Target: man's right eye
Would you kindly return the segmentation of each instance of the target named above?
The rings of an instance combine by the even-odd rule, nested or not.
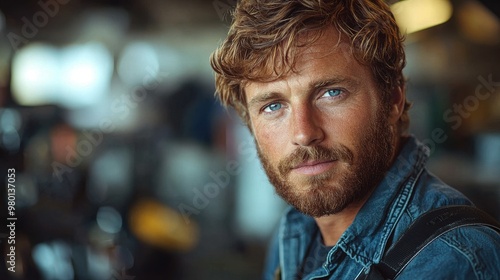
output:
[[[276,111],[282,108],[282,104],[280,103],[272,103],[267,106],[263,108],[265,109],[263,111],[268,113],[271,112]]]

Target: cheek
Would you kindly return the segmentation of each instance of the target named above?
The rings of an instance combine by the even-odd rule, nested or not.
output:
[[[285,130],[283,127],[262,122],[263,123],[257,123],[253,128],[254,136],[259,147],[261,151],[269,160],[273,161],[279,159],[280,155],[285,151],[284,148],[286,145],[286,139],[287,135]]]
[[[341,111],[338,111],[331,115],[325,124],[325,130],[328,131],[329,137],[333,141],[341,143],[352,149],[362,138],[362,136],[368,132],[368,128],[374,121],[376,117],[376,109],[370,107],[365,104],[351,107]]]

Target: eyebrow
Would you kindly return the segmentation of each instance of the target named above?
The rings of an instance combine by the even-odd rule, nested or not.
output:
[[[264,104],[270,101],[270,100],[279,99],[281,96],[281,94],[277,92],[268,92],[261,94],[251,99],[248,103],[248,108],[259,105],[260,104]]]
[[[335,78],[323,80],[318,81],[312,84],[309,88],[310,93],[311,92],[325,87],[342,83],[354,84],[352,80],[345,77],[338,77],[340,78]]]

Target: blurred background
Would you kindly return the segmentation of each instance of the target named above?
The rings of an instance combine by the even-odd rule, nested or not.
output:
[[[230,23],[229,14],[236,0],[177,0],[173,1],[139,0],[28,0],[0,2],[0,175],[2,179],[0,220],[7,225],[8,217],[15,217],[15,273],[8,271],[10,229],[3,225],[0,234],[3,261],[0,267],[0,279],[259,279],[268,241],[285,206],[270,186],[259,164],[249,133],[233,112],[224,110],[213,97],[214,83],[208,57],[225,36]],[[428,144],[432,153],[429,168],[444,180],[469,196],[480,207],[500,219],[500,4],[494,0],[407,0],[390,2],[401,28],[406,31],[408,97],[414,104],[411,114],[411,132]],[[15,169],[15,210],[11,216],[7,210],[9,198],[7,187],[9,169]]]

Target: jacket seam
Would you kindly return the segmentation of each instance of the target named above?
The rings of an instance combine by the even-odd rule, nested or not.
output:
[[[436,241],[440,241],[444,243],[462,256],[466,259],[472,269],[477,280],[481,280],[485,278],[481,276],[480,275],[480,274],[477,267],[474,263],[472,259],[474,259],[474,258],[473,254],[467,252],[461,248],[458,247],[449,235],[454,232],[455,232],[460,229],[456,229],[438,238]]]

